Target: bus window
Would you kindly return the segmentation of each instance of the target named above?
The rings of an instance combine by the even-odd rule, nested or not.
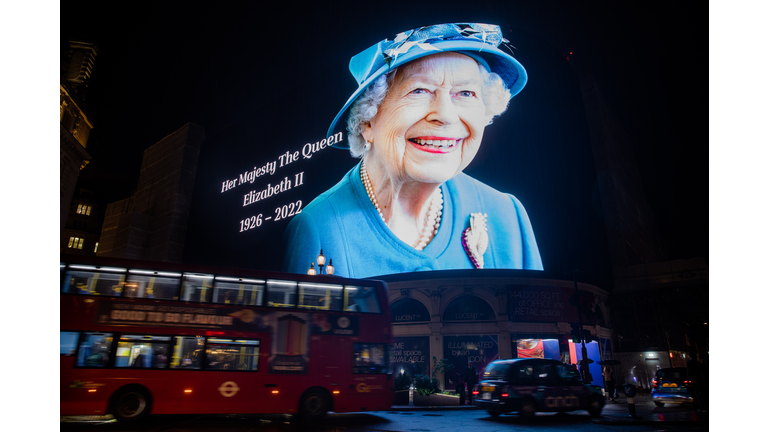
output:
[[[77,348],[77,344],[79,337],[79,332],[60,331],[60,356],[73,356],[76,352]]]
[[[257,306],[261,306],[263,301],[264,285],[251,283],[245,281],[241,282],[225,282],[218,280],[214,284],[213,301],[215,303],[243,305]]]
[[[167,368],[171,337],[165,336],[123,335],[119,338],[115,361],[115,367],[159,368]]]
[[[214,370],[258,371],[259,347],[260,342],[257,340],[235,340],[229,339],[209,338],[206,347],[206,368]]]
[[[204,338],[195,336],[176,336],[170,367],[184,369],[201,369],[202,354],[204,343]]]
[[[129,274],[126,281],[124,296],[127,297],[178,300],[180,279],[178,278],[158,276]]]
[[[278,307],[296,307],[296,294],[297,282],[276,281],[270,280],[267,282],[268,304],[269,306]]]
[[[372,313],[381,313],[381,309],[379,303],[377,294],[375,288],[371,287],[362,287],[346,286],[345,288],[344,295],[345,311],[352,311]]]
[[[388,351],[385,344],[367,343],[354,343],[353,374],[384,374],[388,373],[387,356]]]
[[[213,279],[212,275],[184,273],[184,276],[181,300],[184,301],[202,303],[207,303],[211,301]]]
[[[316,284],[310,283],[299,283],[299,307],[302,308],[322,310],[332,310],[337,311],[341,310],[343,286],[339,285]]]
[[[63,293],[93,295],[120,296],[124,285],[125,275],[120,273],[96,272],[69,270],[66,274],[62,288]]]
[[[112,333],[105,333],[85,332],[82,337],[78,354],[77,366],[94,367],[105,367],[108,363],[110,350],[112,345]]]

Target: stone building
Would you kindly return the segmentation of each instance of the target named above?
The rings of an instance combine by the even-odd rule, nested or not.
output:
[[[88,113],[84,102],[87,95],[87,88],[91,75],[98,48],[90,43],[70,41],[67,52],[62,54],[62,59],[60,85],[60,230],[64,230],[80,170],[86,166],[92,157],[86,152],[86,147],[91,130],[94,126],[92,116]]]
[[[575,300],[575,287],[573,281],[542,278],[541,272],[516,270],[446,270],[375,277],[387,282],[392,315],[394,342],[390,355],[394,373],[431,374],[433,358],[450,360],[455,370],[439,377],[445,388],[453,389],[452,373],[461,373],[469,361],[473,361],[480,372],[493,359],[528,356],[558,358],[567,363],[574,363],[581,358],[581,345],[571,343],[573,328],[579,321]],[[585,344],[588,349],[588,357],[594,361],[590,368],[595,384],[602,385],[602,379],[597,361],[603,358],[611,358],[611,323],[605,319],[611,314],[607,304],[608,292],[592,284],[578,283],[584,331],[591,341]]]

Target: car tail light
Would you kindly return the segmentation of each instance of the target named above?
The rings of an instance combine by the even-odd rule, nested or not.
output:
[[[475,384],[472,389],[472,395],[479,395],[479,384]]]
[[[501,393],[501,397],[503,398],[507,398],[509,395],[509,387],[510,386],[506,385],[502,387]]]
[[[690,380],[686,380],[685,379],[684,384],[687,387],[691,387],[692,385],[692,381]]]
[[[657,378],[654,378],[652,382],[653,382],[653,387],[656,388],[658,387],[658,383]]]

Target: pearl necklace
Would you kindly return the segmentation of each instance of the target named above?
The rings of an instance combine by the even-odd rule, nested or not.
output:
[[[429,244],[436,234],[440,226],[443,206],[443,198],[441,189],[439,186],[431,196],[430,205],[423,222],[420,216],[417,221],[419,228],[420,236],[419,241],[415,249],[421,251]],[[363,162],[360,169],[362,183],[371,202],[375,207],[383,222],[387,224],[376,198],[369,178],[365,167],[365,163]]]

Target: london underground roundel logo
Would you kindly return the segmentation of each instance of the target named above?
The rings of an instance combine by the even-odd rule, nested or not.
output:
[[[222,384],[218,389],[222,396],[227,397],[232,397],[240,390],[236,383],[232,381],[227,381]]]

